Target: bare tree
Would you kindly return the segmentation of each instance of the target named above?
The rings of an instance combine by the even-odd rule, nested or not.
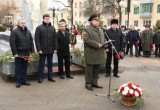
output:
[[[122,18],[121,8],[119,4],[120,0],[87,0],[85,1],[84,16],[89,16],[93,13],[95,12],[99,12],[101,14],[111,14],[112,18],[115,18],[118,14],[119,16],[119,25],[121,25],[121,16]]]
[[[10,1],[12,0],[7,0],[2,4],[0,5],[1,9],[0,7],[0,24],[1,24],[5,17],[6,16],[10,17],[8,16],[11,15],[12,11],[16,9],[15,0]],[[6,18],[8,19],[10,18]]]
[[[70,13],[71,12],[70,14],[71,16],[71,22],[73,25],[73,4],[74,0],[68,0],[69,5],[66,5],[62,2],[58,0],[53,0],[53,2],[57,2],[61,3],[64,7],[70,7],[71,9]]]

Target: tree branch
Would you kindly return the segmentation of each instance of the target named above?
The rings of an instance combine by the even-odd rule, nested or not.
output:
[[[57,2],[58,2],[62,4],[63,6],[68,7],[72,7],[70,6],[66,6],[63,2],[55,0],[52,1]]]

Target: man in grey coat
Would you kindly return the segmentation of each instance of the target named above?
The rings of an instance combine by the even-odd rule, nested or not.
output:
[[[86,65],[85,76],[85,84],[87,89],[93,91],[93,87],[98,88],[102,88],[102,86],[98,85],[98,76],[100,64],[102,64],[104,60],[104,50],[102,45],[104,42],[104,35],[103,31],[100,27],[100,15],[98,13],[93,13],[89,19],[90,23],[90,25],[85,28],[83,32],[84,47],[85,61]]]

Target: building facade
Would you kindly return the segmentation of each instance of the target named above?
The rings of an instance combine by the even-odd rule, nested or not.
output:
[[[92,13],[92,12],[91,10],[88,14],[84,14],[88,12],[85,12],[87,8],[94,8],[92,9],[100,12],[102,12],[101,17],[102,26],[103,25],[110,26],[110,23],[111,19],[115,18],[111,15],[113,14],[109,12],[110,13],[105,12],[107,13],[103,13],[102,11],[104,8],[104,7],[109,3],[105,2],[105,0],[73,0],[73,24],[77,25],[81,25],[85,26],[89,24],[88,19]],[[115,16],[116,18],[118,17],[116,16]]]
[[[160,20],[160,0],[139,0],[139,3],[137,7],[134,7],[133,4],[133,0],[131,0],[131,6],[130,13],[129,26],[132,25],[133,25],[138,29],[144,29],[144,27],[146,24],[150,25],[150,26],[152,29],[155,24],[156,24],[157,20]],[[127,19],[128,21],[127,14],[127,7],[124,7],[122,14],[122,25],[126,25],[127,27]],[[128,3],[126,2],[125,2],[126,4]]]
[[[11,21],[15,26],[16,24],[17,19],[21,16],[21,6],[22,2],[21,1],[23,0],[7,0],[3,1],[5,0],[0,0],[1,4],[0,5],[1,9],[0,7],[1,20],[1,24],[9,24]]]

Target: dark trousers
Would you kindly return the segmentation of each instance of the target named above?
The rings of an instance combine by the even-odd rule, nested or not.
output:
[[[52,67],[53,54],[40,54],[39,68],[39,79],[43,79],[44,77],[44,69],[46,58],[47,56],[48,70],[48,78],[51,79],[53,78]]]
[[[27,81],[27,75],[28,61],[27,61],[22,58],[16,57],[15,60],[15,74],[16,82],[17,84],[24,83]]]
[[[70,74],[70,55],[66,55],[68,56],[58,56],[58,69],[60,77],[62,75],[64,75],[63,68],[63,59],[65,62],[65,72],[68,77]]]
[[[155,56],[156,56],[160,57],[160,45],[155,45]]]
[[[139,56],[138,51],[138,45],[136,45],[134,41],[132,42],[130,42],[130,55],[133,56],[133,44],[135,47],[135,56],[139,57],[137,56]]]
[[[99,70],[100,65],[96,64],[98,65],[92,65],[86,64],[85,73],[85,79],[86,85],[90,86],[93,85],[97,85],[98,78]]]
[[[139,44],[139,55],[141,55],[142,48],[142,44],[140,42]]]
[[[112,57],[112,53],[107,53],[106,66],[106,74],[111,74],[111,69]],[[116,53],[114,53],[113,56],[114,56],[113,61],[114,59],[114,67],[113,71],[114,75],[117,75],[118,73],[118,59],[116,57]]]
[[[124,53],[128,54],[130,48],[130,44],[127,43],[126,48],[126,52]]]

